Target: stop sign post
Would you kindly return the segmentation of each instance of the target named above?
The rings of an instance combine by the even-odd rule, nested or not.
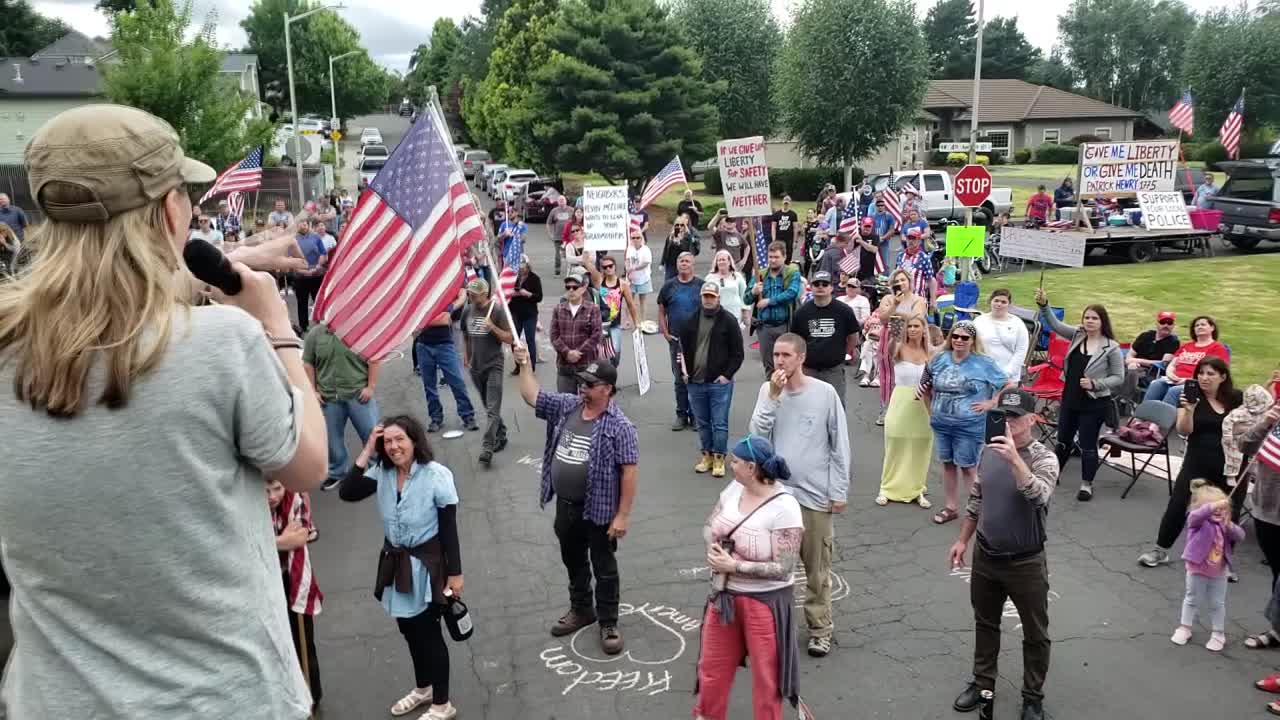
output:
[[[956,175],[953,180],[955,200],[966,207],[972,208],[981,206],[989,197],[992,187],[992,179],[990,173],[983,165],[970,164],[963,167]]]

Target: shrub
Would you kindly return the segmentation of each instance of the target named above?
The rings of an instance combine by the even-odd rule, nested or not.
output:
[[[987,166],[991,164],[990,157],[984,154],[976,154],[975,157],[975,163],[982,166]]]
[[[769,173],[771,194],[775,197],[790,195],[794,201],[809,201],[816,200],[818,194],[828,182],[842,188],[843,182],[843,169],[834,167],[821,167],[817,168],[787,168],[771,169]],[[854,182],[860,181],[862,174],[861,168],[853,168]]]
[[[1182,150],[1183,156],[1186,161],[1196,161],[1201,159],[1202,146],[1194,143],[1182,143]]]
[[[1253,158],[1264,158],[1269,155],[1270,149],[1274,142],[1273,140],[1257,140],[1242,143],[1240,149],[1240,158],[1244,159]]]
[[[928,163],[931,166],[936,167],[945,165],[947,162],[947,154],[940,151],[935,150],[930,155]]]
[[[993,150],[988,154],[990,159],[990,165],[1002,165],[1006,162],[1004,153],[997,150]]]
[[[967,153],[957,152],[947,154],[946,159],[946,164],[955,167],[960,167],[967,164],[968,158]]]
[[[1206,169],[1217,170],[1217,163],[1227,160],[1226,150],[1220,143],[1215,141],[1202,146],[1199,153],[1199,159],[1206,163]]]
[[[1084,143],[1093,143],[1104,142],[1103,139],[1096,135],[1092,134],[1083,134],[1072,137],[1067,144],[1072,145],[1078,145]]]
[[[1015,163],[1020,164],[1026,164],[1030,162],[1032,158],[1032,151],[1028,148],[1023,147],[1015,151],[1014,156]]]
[[[703,179],[705,192],[709,194],[718,195],[724,194],[718,167],[714,167],[708,169],[705,173]]]
[[[1043,144],[1034,151],[1034,164],[1071,164],[1076,162],[1078,158],[1078,148],[1070,145]]]

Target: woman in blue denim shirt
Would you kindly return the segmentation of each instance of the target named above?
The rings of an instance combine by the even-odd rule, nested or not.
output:
[[[452,720],[458,713],[449,700],[449,657],[440,623],[450,595],[460,598],[463,586],[456,520],[458,497],[451,471],[435,461],[420,422],[408,416],[391,416],[375,427],[365,447],[341,486],[340,495],[344,501],[357,501],[374,494],[383,523],[385,537],[374,595],[395,620],[410,649],[417,687],[391,707],[392,716],[406,715],[430,700],[431,706],[422,720]]]

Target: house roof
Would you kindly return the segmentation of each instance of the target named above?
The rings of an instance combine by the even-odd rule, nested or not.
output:
[[[220,72],[227,73],[243,73],[250,65],[257,66],[258,62],[258,55],[249,53],[224,53]]]
[[[1142,113],[1058,89],[1014,79],[983,79],[981,83],[979,122],[1021,122],[1040,119],[1059,119],[1112,117],[1117,118],[1139,117]],[[926,109],[966,108],[954,119],[961,120],[970,118],[969,109],[972,105],[972,80],[932,80],[923,103]]]
[[[45,58],[87,57],[98,59],[111,52],[113,48],[109,40],[91,38],[77,31],[73,30],[31,56],[36,59]]]
[[[101,75],[95,66],[82,63],[68,63],[59,61],[24,58],[7,58],[0,62],[0,99],[11,97],[96,97],[104,94]]]

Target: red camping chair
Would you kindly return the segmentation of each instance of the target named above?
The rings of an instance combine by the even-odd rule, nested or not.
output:
[[[1056,441],[1056,434],[1058,411],[1064,387],[1064,383],[1061,376],[1065,366],[1065,359],[1070,345],[1070,341],[1055,334],[1050,339],[1046,362],[1030,366],[1027,370],[1032,381],[1022,388],[1033,394],[1040,401],[1038,411],[1041,418],[1040,429],[1040,441]]]

